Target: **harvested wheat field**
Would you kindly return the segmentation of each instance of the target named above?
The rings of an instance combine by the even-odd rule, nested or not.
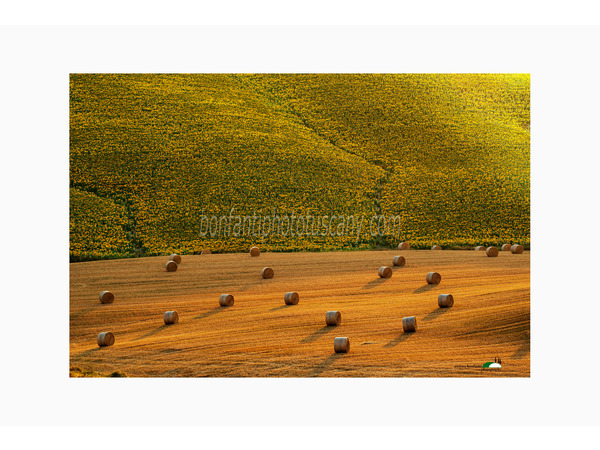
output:
[[[70,265],[70,366],[103,373],[118,371],[134,377],[527,377],[530,373],[530,255],[502,252],[495,258],[489,258],[483,252],[446,250],[442,252],[405,250],[406,266],[393,268],[392,278],[380,278],[377,270],[397,256],[398,250],[385,251],[302,253],[261,253],[260,258],[252,258],[248,253],[183,256],[183,263],[176,272],[165,272],[165,257],[156,257],[75,263]],[[334,353],[335,337],[348,337],[352,345],[348,353]],[[115,340],[112,346],[98,347],[97,337],[100,332],[113,332]],[[402,317],[416,317],[418,327],[415,333],[403,333]],[[343,319],[340,326],[326,326],[326,311],[339,311]],[[449,308],[438,307],[438,294],[452,294],[455,303]],[[232,307],[219,307],[219,296],[229,292],[236,298]],[[165,326],[164,311],[177,311],[180,322]],[[285,305],[284,294],[292,291],[297,292],[301,301],[295,305]],[[429,285],[424,278],[432,270],[441,274],[441,284]],[[116,296],[113,303],[101,304],[98,295],[108,289]],[[482,364],[501,357],[502,369],[482,369]],[[260,272],[267,265],[276,271],[273,279],[263,279]]]

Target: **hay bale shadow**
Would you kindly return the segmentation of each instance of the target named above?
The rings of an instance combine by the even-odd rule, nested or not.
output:
[[[342,356],[343,355],[338,353],[334,353],[328,357],[316,367],[313,370],[308,376],[311,377],[317,377],[330,367],[336,360]]]
[[[160,353],[167,353],[167,354],[180,352],[183,350],[181,349],[172,348],[168,348],[160,351]]]
[[[337,327],[331,326],[324,326],[324,327],[318,330],[311,335],[303,339],[302,339],[301,343],[306,343],[313,342],[319,338],[323,336],[332,330],[336,328]]]
[[[140,340],[151,336],[169,327],[171,325],[164,324],[163,325],[153,330],[146,334],[135,339],[133,340]]]
[[[362,289],[371,289],[386,282],[386,281],[390,279],[391,278],[378,278],[371,281],[363,286]]]
[[[83,352],[72,357],[74,359],[78,358],[82,358],[86,356],[90,355],[101,350],[103,348],[101,347],[97,347]]]
[[[288,308],[288,307],[295,306],[293,305],[281,305],[281,306],[270,309],[269,311],[276,311]]]
[[[413,293],[420,293],[429,291],[433,289],[439,285],[437,284],[427,284],[413,291]]]
[[[227,307],[224,307],[218,306],[200,315],[193,318],[194,319],[201,319],[206,318],[218,313],[227,309]]]
[[[426,315],[422,320],[425,321],[430,321],[435,319],[436,318],[441,316],[447,312],[447,311],[452,308],[437,308]]]
[[[384,348],[391,348],[396,346],[402,342],[403,342],[409,338],[415,333],[413,332],[406,332],[384,345]]]

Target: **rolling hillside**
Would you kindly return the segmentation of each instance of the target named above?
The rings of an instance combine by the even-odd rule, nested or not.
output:
[[[258,240],[250,236],[199,236],[202,215],[243,214],[303,214],[371,216],[376,213],[402,217],[401,234],[373,237],[364,229],[360,236],[266,236],[259,245],[270,251],[364,249],[409,240],[414,248],[427,247],[436,242],[446,247],[501,243],[510,240],[529,245],[529,77],[525,75],[247,75],[225,74],[203,75],[161,75],[73,74],[70,78],[70,253],[72,261],[170,253],[193,254],[209,247],[213,252],[244,251]]]

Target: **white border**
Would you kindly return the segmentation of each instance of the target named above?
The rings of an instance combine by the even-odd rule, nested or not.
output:
[[[587,26],[599,25],[596,3],[588,0],[570,0],[568,4],[535,0],[504,0],[501,4],[474,0],[421,0],[417,2],[409,0],[371,0],[367,3],[356,0],[304,0],[300,2],[282,2],[278,0],[222,0],[218,2],[206,0],[172,0],[167,3],[155,1],[129,0],[104,0],[101,4],[87,3],[76,0],[58,0],[51,2],[40,0],[24,0],[17,2],[4,2],[0,25],[23,26],[254,26],[406,26]]]
[[[3,346],[1,380],[5,393],[0,404],[0,425],[121,425],[134,426],[183,425],[438,425],[593,425],[598,423],[597,354],[596,318],[600,312],[594,286],[596,220],[598,91],[595,43],[600,42],[598,28],[285,28],[213,28],[5,28],[1,30],[3,70],[0,87],[2,91],[3,159],[1,183],[6,214],[1,228],[5,241],[2,269],[9,280],[3,294],[5,319],[0,329]],[[247,379],[127,379],[78,380],[68,379],[68,72],[528,72],[532,76],[532,379]],[[336,402],[324,401],[334,394]]]

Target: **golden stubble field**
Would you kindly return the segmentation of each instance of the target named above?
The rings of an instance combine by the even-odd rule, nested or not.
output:
[[[530,255],[528,251],[520,255],[501,251],[498,257],[490,258],[482,251],[393,250],[381,251],[310,253],[262,253],[258,258],[245,254],[219,254],[184,256],[177,272],[166,273],[164,266],[169,257],[157,257],[76,263],[70,264],[70,366],[104,373],[120,371],[131,377],[476,377],[484,376],[526,377],[530,375]],[[406,266],[393,268],[393,277],[380,279],[376,271],[383,265],[391,266],[394,255],[405,255]],[[351,345],[348,354],[334,354],[333,339],[339,336],[349,337]],[[112,331],[116,337],[114,346],[99,348],[95,338],[102,331]],[[325,312],[339,310],[343,318],[340,327],[326,327]],[[402,317],[415,315],[419,329],[414,333],[402,333]],[[453,308],[439,309],[436,296],[441,293],[452,293],[455,301]],[[220,308],[217,301],[222,293],[234,294],[235,304],[228,308]],[[299,305],[285,306],[284,295],[287,291],[297,291],[300,297]],[[170,310],[179,312],[179,324],[164,325],[163,313]],[[502,369],[484,370],[481,365],[497,356],[502,359]],[[440,285],[427,285],[425,275],[436,270],[443,277]],[[116,296],[113,304],[100,304],[98,294],[109,289]],[[261,269],[267,265],[275,270],[274,279],[261,279]]]

